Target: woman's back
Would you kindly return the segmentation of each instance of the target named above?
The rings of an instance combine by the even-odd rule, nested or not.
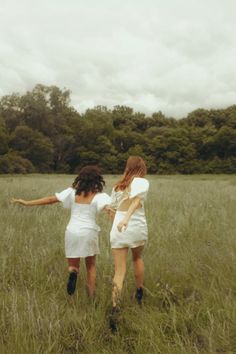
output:
[[[147,239],[147,226],[144,207],[144,201],[146,197],[149,187],[149,183],[147,179],[138,177],[134,177],[132,181],[128,187],[124,190],[117,190],[113,189],[111,199],[111,206],[117,210],[115,216],[113,223],[112,228],[110,235],[111,244],[112,248],[120,248],[129,247],[133,248],[138,247],[143,245]],[[129,221],[127,228],[122,231],[123,232],[118,231],[118,225],[124,218],[128,209],[135,197],[138,197],[140,201],[138,207],[132,214]]]
[[[78,196],[75,194],[76,190],[72,188],[68,188],[60,193],[55,194],[59,200],[63,202],[63,207],[71,209],[71,215],[70,220],[67,226],[67,230],[76,231],[78,232],[81,227],[97,230],[99,231],[100,229],[96,223],[96,217],[97,213],[103,209],[106,204],[107,206],[110,202],[110,197],[105,193],[97,193],[89,196],[85,198],[82,196]]]
[[[140,204],[140,208],[144,207],[143,206],[143,201],[145,200],[149,187],[149,183],[147,179],[138,177],[134,177],[134,178],[128,187],[123,190],[113,188],[111,198],[111,206],[115,209],[121,211],[127,211],[132,201],[132,197],[133,198],[137,196],[140,197],[141,201]]]

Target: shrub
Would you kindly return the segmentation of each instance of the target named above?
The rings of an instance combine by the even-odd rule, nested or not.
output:
[[[0,172],[1,174],[8,173],[22,173],[22,174],[34,172],[34,167],[32,163],[29,160],[18,155],[13,153],[9,153],[2,156],[0,156]]]

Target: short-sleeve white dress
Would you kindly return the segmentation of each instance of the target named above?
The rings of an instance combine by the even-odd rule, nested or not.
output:
[[[124,248],[126,247],[133,248],[144,245],[148,237],[148,231],[145,213],[144,204],[149,188],[149,183],[147,179],[143,178],[135,177],[131,183],[129,188],[123,191],[115,191],[115,189],[112,190],[111,198],[111,202],[110,206],[115,209],[119,209],[119,207],[123,201],[138,196],[141,200],[141,207],[135,210],[129,221],[128,226],[125,231],[119,232],[117,226],[123,219],[127,211],[121,211],[117,210],[115,216],[110,234],[111,248]]]
[[[110,197],[105,193],[97,193],[92,200],[90,204],[83,204],[75,202],[75,189],[71,188],[67,188],[61,192],[55,194],[57,199],[63,203],[64,208],[71,209],[71,216],[65,232],[65,250],[66,258],[82,258],[95,255],[100,253],[99,248],[99,241],[98,236],[100,229],[96,222],[96,216],[106,205],[110,204]]]

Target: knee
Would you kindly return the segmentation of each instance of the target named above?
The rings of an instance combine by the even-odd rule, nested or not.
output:
[[[78,272],[79,270],[80,261],[79,259],[69,258],[68,259],[68,266],[70,271],[74,270]]]
[[[143,246],[139,246],[141,247],[133,248],[132,251],[132,256],[133,262],[137,262],[142,261],[142,258]]]
[[[138,263],[138,262],[142,261],[142,259],[141,255],[133,255],[133,257],[132,258],[134,263]]]

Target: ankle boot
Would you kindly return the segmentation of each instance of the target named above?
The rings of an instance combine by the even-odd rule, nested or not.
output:
[[[112,333],[116,333],[118,329],[118,319],[120,311],[120,309],[116,306],[115,305],[112,309],[112,310],[109,317],[109,327]]]
[[[67,292],[69,295],[73,295],[74,291],[75,293],[76,285],[77,277],[77,273],[76,271],[72,271],[70,272],[69,273],[69,274],[67,286]]]
[[[141,305],[143,297],[143,288],[141,287],[139,288],[137,288],[136,291],[135,297],[139,305]]]

